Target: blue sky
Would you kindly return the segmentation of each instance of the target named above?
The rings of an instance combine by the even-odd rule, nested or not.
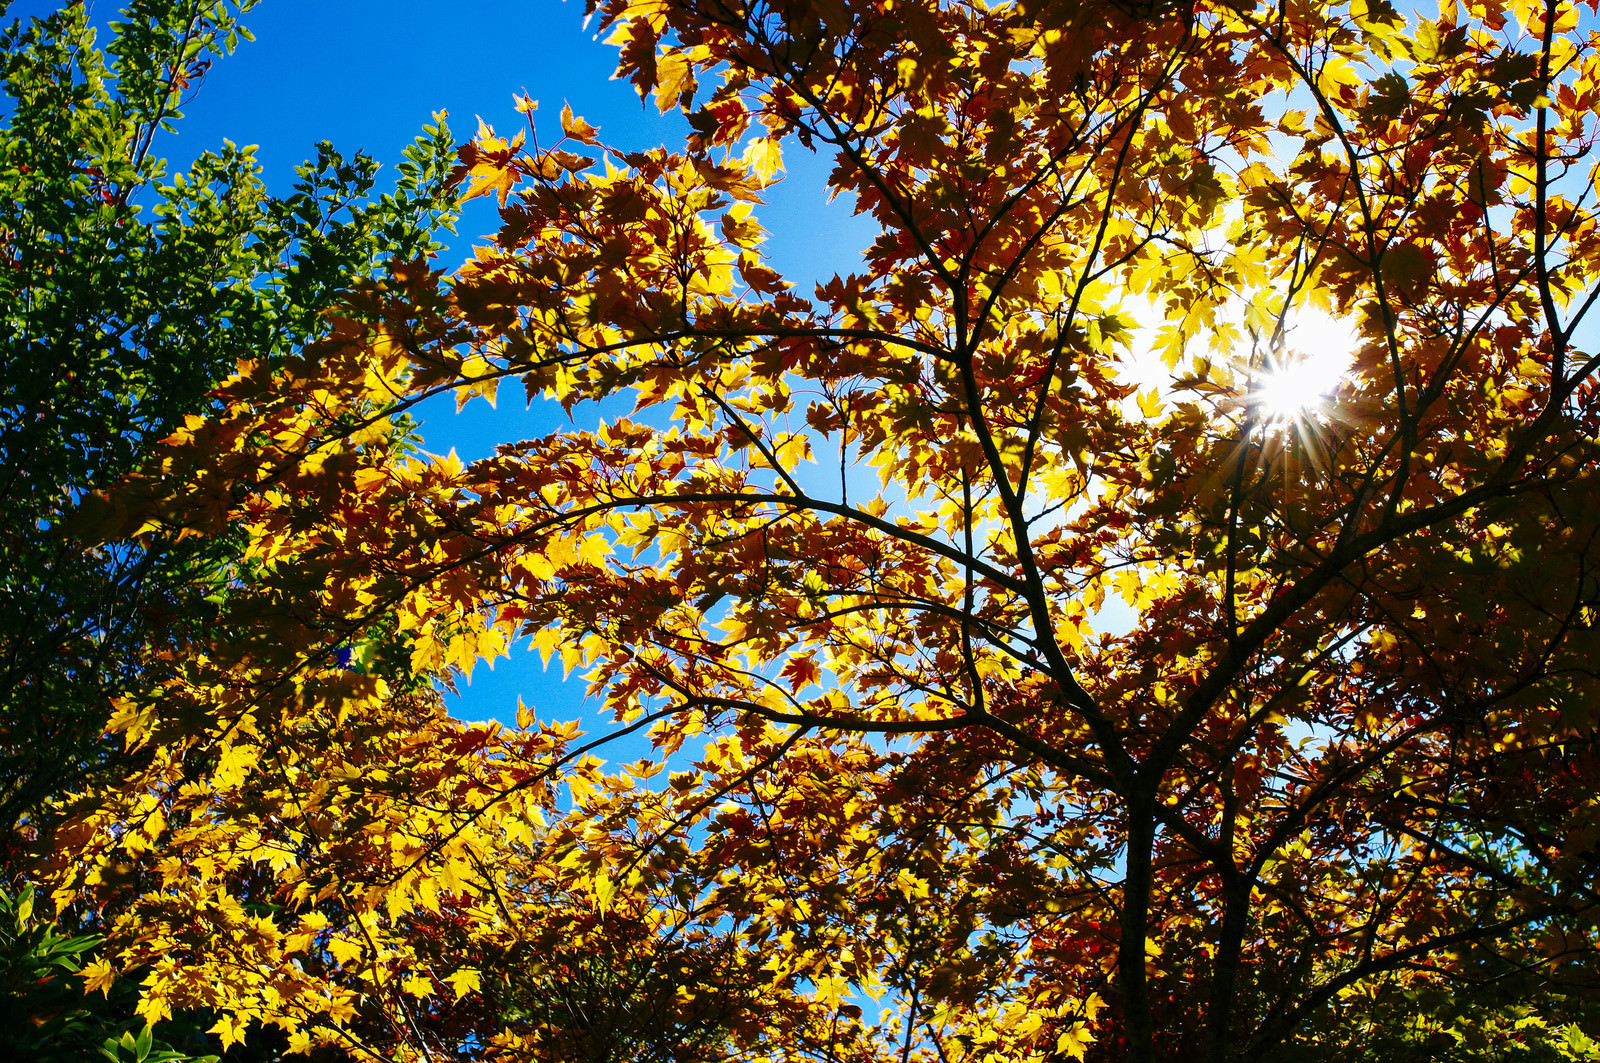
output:
[[[172,135],[159,147],[176,168],[226,139],[257,146],[269,190],[286,192],[296,166],[325,138],[347,155],[361,149],[391,166],[436,110],[445,110],[458,141],[472,135],[479,116],[508,133],[520,125],[512,94],[525,92],[539,102],[539,128],[555,131],[563,103],[598,127],[605,142],[626,149],[678,144],[687,125],[676,115],[660,116],[653,104],[644,106],[628,83],[610,79],[616,53],[584,25],[582,0],[456,0],[448,5],[410,0],[263,0],[241,20],[257,38],[211,68]],[[823,185],[832,160],[817,159],[795,146],[788,155],[789,173],[757,214],[771,233],[771,259],[804,289],[836,271],[848,272],[871,235],[845,202],[827,202]],[[477,669],[452,708],[462,719],[513,718],[519,695],[544,718],[573,719],[583,712],[581,684],[562,682],[557,666],[546,673],[535,654],[524,652]],[[537,405],[530,411],[516,398],[520,388],[506,387],[498,410],[476,401],[456,416],[449,401],[428,408],[422,429],[428,451],[456,449],[465,460],[485,455],[499,442],[538,436],[561,426],[560,410]],[[475,201],[442,259],[454,266],[490,237],[498,221],[489,196]],[[48,14],[56,3],[22,0],[10,6],[6,18]],[[93,20],[101,27],[116,19],[117,0],[89,0]]]

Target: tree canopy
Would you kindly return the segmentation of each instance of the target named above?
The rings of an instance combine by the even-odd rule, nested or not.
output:
[[[1600,79],[1591,5],[1467,0],[1426,14],[1382,1],[589,0],[644,99],[685,114],[691,133],[671,150],[616,151],[569,109],[551,123],[527,100],[515,136],[483,125],[456,168],[466,196],[496,196],[501,232],[453,275],[412,260],[350,300],[331,333],[288,361],[250,360],[123,485],[78,512],[107,539],[243,537],[218,616],[122,695],[109,729],[140,756],[137,771],[74,801],[47,869],[57,903],[104,906],[118,953],[87,972],[96,989],[127,969],[144,983],[143,1014],[213,1007],[226,1043],[277,1025],[292,1049],[366,1059],[978,1061],[1393,1058],[1593,1058],[1596,891],[1597,353],[1588,324],[1597,272],[1592,146]],[[831,186],[880,230],[852,273],[797,291],[764,260],[761,199],[795,150],[831,156]],[[584,679],[609,723],[589,732],[518,705],[514,727],[450,720],[436,688],[524,642]],[[389,426],[424,396],[493,401],[501,385],[567,410],[573,425],[468,464],[400,446]],[[1336,386],[1281,398],[1329,321],[1353,330]],[[599,759],[622,736],[648,737],[651,756],[625,765]]]
[[[377,163],[363,155],[347,160],[325,142],[284,198],[266,194],[251,149],[228,143],[203,153],[185,172],[171,173],[160,147],[210,64],[233,49],[243,31],[230,4],[145,0],[129,5],[101,50],[82,4],[68,5],[45,20],[14,21],[1,38],[6,111],[0,130],[0,248],[0,526],[0,826],[11,861],[14,831],[50,797],[79,782],[101,759],[105,701],[143,665],[153,635],[170,624],[204,623],[219,542],[178,548],[151,539],[133,549],[81,550],[62,524],[78,498],[128,470],[147,447],[207,404],[207,392],[246,355],[276,362],[320,331],[320,316],[353,280],[392,258],[422,255],[437,247],[432,234],[451,219],[443,183],[451,143],[441,128],[415,148],[393,193],[373,196]]]
[[[164,654],[213,619],[243,547],[239,536],[85,544],[70,521],[78,502],[141,463],[154,443],[213,403],[208,392],[247,355],[275,364],[327,329],[322,316],[354,281],[393,259],[428,255],[453,217],[455,195],[446,185],[454,148],[441,122],[409,151],[391,191],[376,193],[377,163],[362,154],[347,159],[326,142],[297,173],[288,196],[268,195],[251,148],[224,143],[175,171],[163,149],[208,69],[249,35],[236,18],[249,5],[197,0],[133,0],[109,27],[102,47],[81,2],[0,29],[0,508],[0,984],[8,1018],[0,1027],[0,1056],[34,1060],[82,1060],[104,1050],[114,1059],[171,1059],[184,1031],[171,1027],[158,1038],[134,1016],[135,985],[128,981],[107,999],[85,1003],[73,971],[97,955],[99,914],[81,905],[50,921],[27,876],[73,792],[115,783],[140,757],[104,735],[115,694],[138,685]]]

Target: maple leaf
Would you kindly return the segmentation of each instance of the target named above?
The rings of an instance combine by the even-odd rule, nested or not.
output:
[[[478,992],[481,987],[481,972],[472,968],[461,968],[446,977],[445,981],[451,985],[457,999],[471,993]]]
[[[599,145],[598,129],[590,124],[580,117],[574,117],[570,106],[564,106],[561,117],[561,122],[564,135],[587,145]]]
[[[225,1049],[235,1044],[242,1044],[245,1040],[245,1036],[249,1023],[237,1016],[231,1015],[225,1015],[217,1020],[215,1024],[207,1029],[207,1033],[214,1033],[218,1035]]]
[[[520,157],[525,134],[520,131],[510,140],[497,137],[490,126],[480,118],[478,135],[459,149],[459,163],[452,175],[453,182],[469,181],[468,189],[461,195],[463,202],[494,191],[501,207],[505,206],[510,192],[518,180],[528,172]]]
[[[98,991],[109,998],[110,988],[118,975],[106,959],[98,959],[84,966],[80,973],[86,993]]]

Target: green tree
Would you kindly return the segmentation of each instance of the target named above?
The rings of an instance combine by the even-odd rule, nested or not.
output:
[[[206,406],[214,383],[244,359],[282,360],[324,329],[323,316],[352,282],[388,260],[424,258],[437,248],[434,234],[454,221],[445,179],[451,157],[449,132],[438,119],[407,153],[393,191],[375,196],[376,162],[362,154],[348,160],[324,142],[283,198],[266,193],[252,149],[227,142],[174,174],[158,149],[209,66],[249,34],[235,19],[255,1],[133,0],[101,51],[81,2],[41,20],[16,21],[0,35],[6,114],[0,125],[0,835],[12,860],[44,803],[84,779],[110,755],[100,738],[113,698],[178,625],[204,624],[222,587],[231,546],[225,538],[90,549],[75,539],[63,518],[77,499],[129,468],[148,445]]]
[[[26,871],[50,829],[52,810],[69,790],[128,767],[132,760],[102,736],[116,695],[188,633],[212,619],[232,580],[238,544],[229,536],[93,546],[77,538],[67,516],[81,498],[135,466],[151,444],[209,406],[214,384],[246,359],[277,365],[326,330],[324,314],[358,280],[391,260],[426,259],[455,217],[447,176],[454,152],[441,115],[406,153],[392,190],[378,194],[376,161],[319,144],[285,196],[268,195],[252,148],[225,142],[176,173],[159,150],[209,66],[250,35],[236,20],[255,1],[133,0],[101,49],[82,3],[0,30],[0,76],[6,93],[0,125],[0,865],[10,877]],[[137,982],[125,979],[85,998],[80,968],[93,962],[102,944],[97,920],[78,911],[53,922],[34,913],[31,887],[0,895],[0,993],[8,1002],[0,1055],[36,1060],[184,1058],[173,1046],[204,1051],[212,1015],[193,1009],[156,1028],[137,1015]]]

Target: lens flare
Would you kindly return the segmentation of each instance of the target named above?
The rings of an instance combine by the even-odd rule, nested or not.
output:
[[[1250,387],[1248,400],[1260,419],[1269,422],[1302,422],[1318,419],[1327,409],[1329,395],[1336,389],[1348,370],[1358,341],[1353,328],[1347,323],[1317,313],[1305,313],[1279,353],[1274,355],[1258,370]]]

